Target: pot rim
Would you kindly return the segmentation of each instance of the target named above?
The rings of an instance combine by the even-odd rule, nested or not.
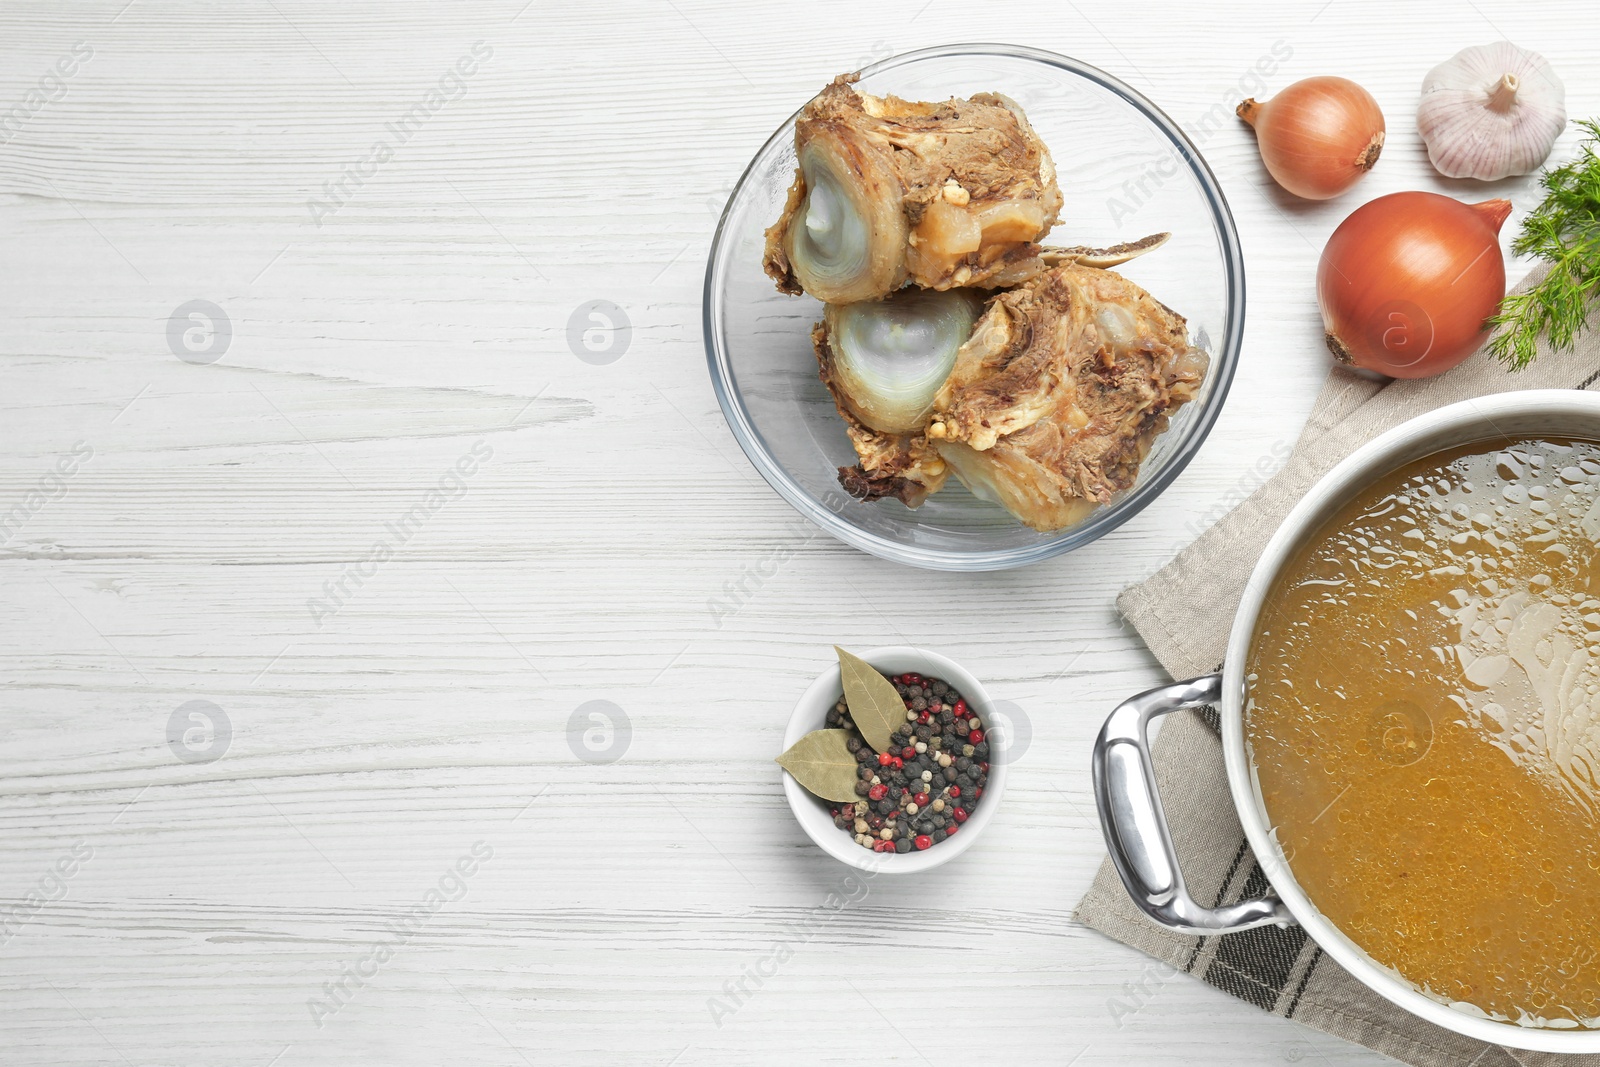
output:
[[[1270,883],[1307,934],[1342,967],[1375,992],[1414,1015],[1456,1033],[1490,1043],[1534,1051],[1573,1053],[1600,1051],[1600,1030],[1534,1027],[1498,1021],[1428,997],[1397,972],[1378,963],[1316,908],[1294,878],[1266,813],[1243,729],[1245,666],[1257,619],[1278,574],[1305,537],[1369,482],[1403,464],[1460,443],[1505,436],[1495,420],[1534,416],[1566,417],[1592,422],[1592,437],[1600,441],[1600,395],[1569,389],[1547,389],[1498,394],[1460,401],[1413,418],[1362,445],[1324,475],[1288,513],[1259,558],[1249,578],[1231,630],[1223,670],[1221,719],[1224,756],[1231,794],[1247,838]],[[1570,430],[1550,430],[1553,436],[1566,436]]]

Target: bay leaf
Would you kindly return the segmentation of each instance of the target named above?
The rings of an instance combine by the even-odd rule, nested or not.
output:
[[[775,760],[805,788],[822,799],[838,802],[860,800],[854,790],[859,765],[846,744],[851,732],[843,729],[823,729],[806,734]]]
[[[893,733],[905,722],[906,705],[891,682],[867,662],[834,645],[838,657],[844,694],[851,718],[866,741],[880,754],[888,751]]]

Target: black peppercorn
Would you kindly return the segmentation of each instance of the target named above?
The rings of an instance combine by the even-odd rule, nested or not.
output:
[[[946,682],[906,674],[903,681],[890,679],[911,717],[894,725],[886,756],[880,757],[849,714],[847,702],[841,698],[825,717],[828,725],[847,731],[846,745],[858,763],[854,795],[863,800],[829,807],[829,815],[838,828],[872,850],[905,853],[943,841],[956,827],[953,812],[960,805],[970,814],[977,806],[976,794],[986,779],[978,764],[988,755],[989,745],[976,746],[967,741],[973,714],[957,715],[952,706],[964,698]],[[914,815],[907,810],[919,796],[925,798]],[[864,838],[855,829],[861,824],[873,831]],[[874,779],[885,787],[873,798]],[[951,788],[960,784],[960,797],[947,795]],[[934,803],[942,803],[943,812],[935,812]]]

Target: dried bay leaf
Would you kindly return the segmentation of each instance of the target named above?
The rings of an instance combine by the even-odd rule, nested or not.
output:
[[[823,729],[806,734],[775,760],[805,788],[822,799],[838,802],[859,800],[854,788],[858,777],[858,762],[845,744],[851,733],[843,729]]]
[[[867,662],[834,645],[838,657],[844,694],[851,718],[865,740],[880,754],[888,751],[894,731],[905,722],[906,705],[892,683]]]

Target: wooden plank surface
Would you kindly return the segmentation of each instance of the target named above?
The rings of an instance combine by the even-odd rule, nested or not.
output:
[[[1382,1058],[1275,1018],[1186,979],[1165,980],[1142,958],[1069,920],[1103,853],[1089,793],[1088,744],[1110,706],[1162,676],[1111,603],[1256,484],[1255,464],[1295,440],[1326,366],[1310,281],[1321,242],[1357,201],[1403,188],[1475,191],[1431,176],[1410,120],[1422,72],[1460,47],[1505,36],[1544,52],[1567,78],[1572,115],[1600,112],[1600,15],[1571,3],[1058,4],[629,2],[349,3],[9,2],[0,7],[0,106],[23,108],[0,136],[0,269],[8,318],[0,332],[0,510],[30,502],[1,547],[0,900],[27,913],[0,945],[0,1059],[9,1064],[960,1063],[1370,1064]],[[1249,132],[1229,121],[1203,143],[1235,211],[1249,264],[1250,308],[1245,356],[1228,406],[1200,457],[1156,504],[1095,546],[1022,572],[968,576],[913,573],[813,534],[752,472],[723,424],[704,369],[699,310],[703,265],[718,212],[745,162],[778,123],[835,72],[932,43],[1011,40],[1071,54],[1127,80],[1185,123],[1254,90],[1252,66],[1278,44],[1293,53],[1259,90],[1323,72],[1357,77],[1380,98],[1392,132],[1382,164],[1347,202],[1292,204],[1264,178]],[[839,644],[903,642],[945,650],[1025,712],[1033,734],[995,825],[961,862],[871,892],[811,933],[797,933],[846,872],[807,842],[785,808],[772,762],[794,700]],[[634,327],[624,358],[594,367],[568,349],[568,317],[596,298],[621,305]],[[167,744],[169,721],[190,700],[220,709],[232,730],[220,759],[185,763]],[[615,763],[576,758],[568,718],[594,699],[620,707],[632,733]],[[232,333],[211,363],[175,358],[168,321],[193,300],[220,307]],[[450,98],[381,165],[370,161],[381,130],[437,88]],[[732,1014],[715,1000],[782,943],[793,955]],[[789,558],[726,618],[710,602],[778,549]],[[435,488],[426,520],[375,563],[374,546]],[[1483,192],[1531,205],[1527,184],[1505,181]],[[424,922],[405,922],[439,887],[450,899]],[[354,969],[364,975],[341,1005],[326,990]]]

